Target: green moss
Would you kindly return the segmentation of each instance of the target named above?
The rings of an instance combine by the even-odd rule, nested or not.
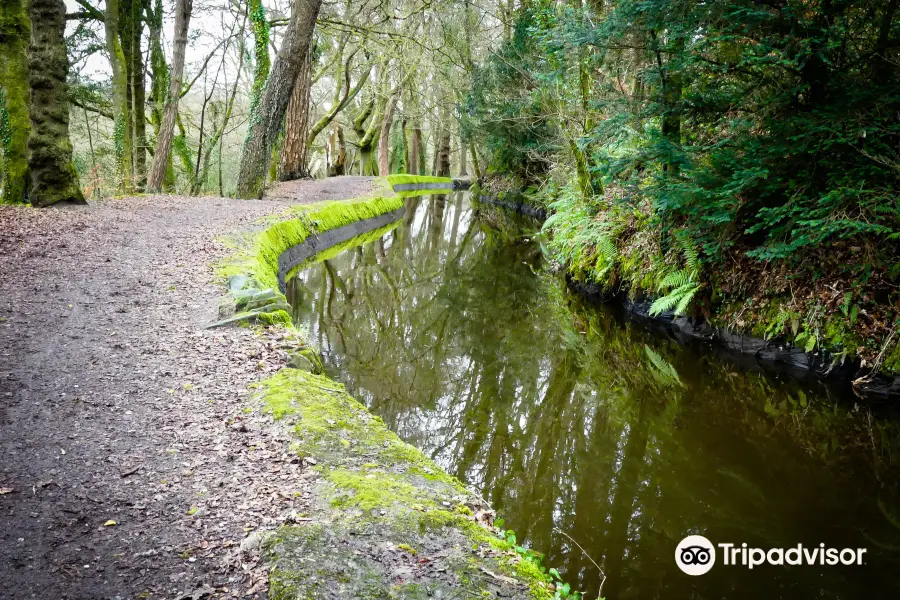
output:
[[[282,309],[269,313],[262,312],[257,314],[256,321],[266,326],[283,325],[292,325],[292,319],[289,313]]]
[[[444,177],[424,176],[404,174],[396,174],[392,175],[388,175],[387,179],[391,186],[406,184],[431,183],[443,183],[452,184],[452,178]]]
[[[249,0],[249,17],[254,38],[254,58],[256,63],[253,84],[251,90],[251,102],[250,109],[251,119],[259,120],[259,103],[269,75],[270,67],[269,45],[270,31],[270,26],[263,3],[259,0]]]
[[[337,469],[324,472],[324,477],[340,491],[331,501],[331,506],[341,508],[356,507],[364,511],[393,508],[396,504],[404,507],[421,506],[425,503],[432,504],[420,489],[405,481],[403,476],[385,473],[363,473],[342,469]]]
[[[222,277],[228,278],[235,275],[246,275],[257,281],[261,288],[278,288],[278,257],[286,250],[304,241],[307,237],[362,220],[375,217],[402,207],[404,201],[398,197],[376,197],[341,201],[332,201],[292,207],[262,232],[252,237],[248,244],[244,239],[237,253],[219,267],[218,272]]]
[[[404,544],[402,543],[397,545],[398,548],[405,551],[414,556],[418,554],[417,550],[408,544]]]
[[[882,368],[885,373],[891,375],[896,375],[900,374],[900,343],[895,343],[892,350],[886,353]]]
[[[0,6],[0,58],[0,167],[2,171],[2,193],[0,203],[20,203],[26,200],[28,189],[28,173],[27,144],[31,126],[29,110],[30,93],[27,51],[30,35],[30,24],[27,4],[19,0],[5,0]]]
[[[277,374],[255,385],[263,391],[265,409],[278,420],[288,416],[301,417],[294,431],[298,439],[297,449],[308,455],[325,458],[338,457],[332,461],[339,464],[349,459],[357,459],[368,468],[379,466],[389,470],[401,465],[406,472],[460,494],[467,493],[464,486],[457,480],[447,474],[417,449],[404,442],[389,429],[379,417],[371,415],[363,406],[345,392],[341,385],[326,377],[295,369],[284,369]]]

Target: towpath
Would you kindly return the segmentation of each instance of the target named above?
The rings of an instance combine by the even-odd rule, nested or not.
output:
[[[211,267],[229,251],[219,242],[220,235],[253,228],[259,217],[277,212],[289,204],[356,197],[372,189],[371,178],[350,177],[280,185],[263,201],[153,196],[105,200],[83,207],[34,210],[22,207],[0,207],[0,599],[63,599],[265,597],[267,576],[252,534],[296,519],[305,511],[307,471],[288,454],[283,434],[265,419],[246,412],[249,384],[284,365],[287,342],[271,332],[263,336],[243,328],[206,331],[202,326],[214,319],[221,290]]]

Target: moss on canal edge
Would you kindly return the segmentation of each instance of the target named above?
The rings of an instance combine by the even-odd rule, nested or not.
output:
[[[293,424],[294,447],[321,475],[315,493],[319,506],[317,522],[303,527],[282,527],[266,547],[271,564],[270,597],[275,598],[345,597],[350,598],[425,598],[442,589],[449,597],[466,588],[474,596],[548,599],[553,597],[551,579],[539,565],[539,556],[517,547],[492,526],[484,502],[416,449],[402,441],[331,379],[288,367],[257,384],[265,409],[275,418]],[[219,267],[218,274],[230,282],[239,276],[244,282],[228,288],[234,296],[249,294],[247,288],[274,292],[277,304],[285,299],[278,292],[278,256],[307,237],[400,208],[404,199],[398,195],[329,202],[295,207],[274,218],[263,231],[240,239],[233,257]],[[450,181],[430,177],[395,176],[380,180],[380,186]],[[281,309],[256,323],[291,328],[289,315]]]
[[[403,174],[395,174],[387,176],[387,180],[391,186],[407,184],[445,183],[448,184],[453,184],[453,179],[448,177],[422,176]]]
[[[278,259],[282,252],[302,242],[312,235],[316,235],[339,227],[377,216],[401,208],[404,200],[399,196],[389,197],[376,197],[337,201],[331,201],[291,207],[261,232],[255,234],[249,244],[244,240],[238,243],[242,247],[225,263],[218,270],[219,275],[227,279],[236,276],[248,276],[258,288],[278,288]]]
[[[281,529],[268,547],[273,567],[270,577],[272,598],[307,598],[341,589],[339,597],[417,598],[419,590],[454,592],[463,586],[476,596],[486,594],[494,598],[499,590],[504,597],[552,599],[550,580],[535,561],[521,554],[511,542],[501,538],[488,523],[482,525],[484,502],[415,448],[400,440],[383,422],[345,392],[343,386],[326,377],[294,369],[285,369],[257,384],[265,411],[292,427],[293,449],[314,466],[321,477],[315,491],[325,528],[294,527]],[[345,566],[347,562],[366,563],[363,571]]]

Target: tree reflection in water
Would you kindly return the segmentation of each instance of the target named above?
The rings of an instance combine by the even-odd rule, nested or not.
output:
[[[321,348],[327,367],[395,431],[482,493],[529,546],[547,553],[546,563],[564,568],[566,579],[595,597],[602,575],[568,536],[577,541],[606,572],[605,598],[814,598],[897,597],[896,569],[900,568],[900,505],[897,486],[900,428],[890,415],[872,415],[827,387],[737,366],[705,349],[682,346],[603,307],[585,306],[544,263],[532,231],[489,209],[474,210],[463,193],[409,199],[402,222],[384,236],[307,267],[288,283],[296,321],[308,329]],[[674,563],[674,547],[687,533],[700,533],[713,540],[766,548],[804,545],[869,548],[863,567],[765,567],[752,570],[719,566],[703,577],[683,576]]]

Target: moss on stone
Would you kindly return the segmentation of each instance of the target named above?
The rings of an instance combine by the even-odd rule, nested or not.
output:
[[[400,223],[399,220],[379,228],[356,236],[351,239],[333,246],[315,255],[306,261],[289,270],[284,278],[289,279],[299,272],[308,268],[313,264],[317,264],[335,257],[349,249],[368,244],[379,239],[397,227]]]
[[[295,439],[293,449],[306,458],[315,458],[321,479],[317,495],[329,509],[339,511],[339,520],[346,519],[355,527],[371,528],[397,543],[418,547],[423,539],[456,537],[466,540],[465,548],[484,548],[495,557],[488,566],[527,585],[529,598],[550,598],[547,576],[534,563],[521,557],[513,544],[478,523],[466,503],[478,501],[459,481],[448,474],[418,450],[402,441],[377,417],[372,415],[337,383],[326,377],[295,369],[284,369],[256,385],[262,394],[263,408],[277,419],[292,420]],[[282,581],[292,580],[296,592],[298,577],[285,573]],[[313,545],[308,540],[303,542],[307,550]]]
[[[391,186],[406,184],[433,183],[445,183],[452,184],[453,180],[447,177],[424,176],[404,174],[396,174],[392,175],[388,175],[387,179]]]
[[[292,319],[289,313],[283,309],[279,309],[272,312],[263,312],[257,313],[256,320],[260,323],[267,326],[282,325],[292,325]]]
[[[246,275],[255,280],[264,288],[278,288],[278,259],[282,252],[306,240],[310,235],[314,235],[362,220],[375,217],[399,208],[404,204],[400,197],[374,197],[340,201],[332,201],[292,207],[280,216],[261,232],[252,237],[251,241],[241,240],[239,251],[219,268],[218,273],[226,279],[236,275]]]
[[[299,369],[287,368],[256,384],[265,411],[291,424],[294,439],[291,449],[309,460],[322,475],[315,491],[321,509],[328,512],[328,524],[282,528],[268,551],[274,564],[270,577],[270,593],[273,598],[351,597],[356,598],[422,598],[423,582],[451,593],[463,584],[481,595],[492,595],[499,583],[489,572],[501,572],[513,578],[500,582],[508,598],[551,598],[547,577],[540,570],[524,565],[513,545],[476,521],[469,505],[483,502],[418,450],[403,441],[344,390],[343,386],[324,376]],[[277,289],[280,253],[314,235],[397,209],[404,205],[400,196],[369,198],[296,207],[271,220],[263,231],[238,240],[235,256],[220,267],[219,274],[233,282],[231,293],[245,301],[257,298],[260,289]],[[405,560],[416,564],[419,580],[398,584],[392,568]],[[393,555],[389,562],[366,556],[365,550],[376,546]],[[270,313],[273,321],[290,324],[288,312],[281,310]],[[435,558],[426,568],[415,562],[415,552]],[[470,555],[474,547],[482,549],[475,565]],[[354,245],[369,234],[348,241]],[[447,547],[454,549],[445,557]]]

